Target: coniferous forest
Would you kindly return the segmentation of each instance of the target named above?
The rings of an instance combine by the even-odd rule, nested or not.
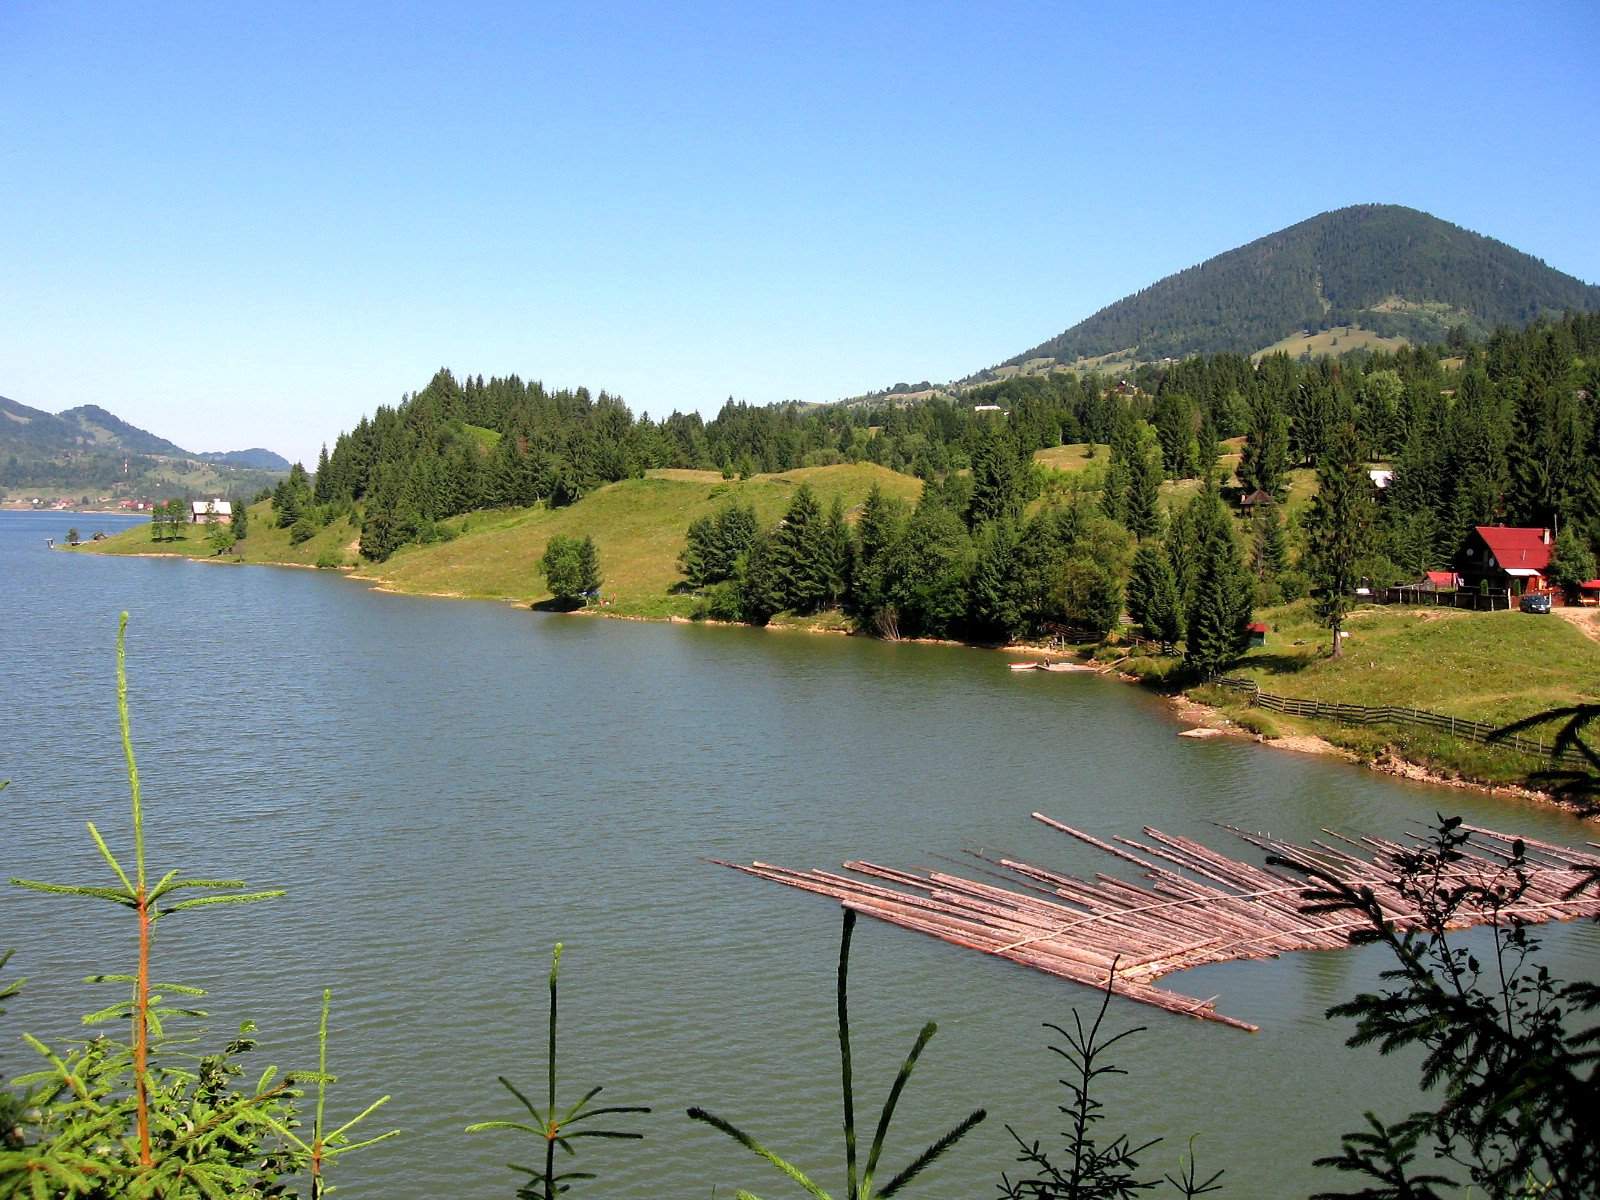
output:
[[[1305,361],[1224,353],[1143,366],[1124,380],[1062,372],[983,385],[955,398],[873,406],[754,406],[729,400],[712,420],[678,412],[656,421],[604,392],[553,390],[513,377],[459,379],[442,369],[426,387],[342,435],[311,477],[297,473],[281,485],[280,522],[306,525],[357,508],[364,556],[381,561],[402,545],[453,536],[444,519],[483,508],[571,504],[595,488],[657,468],[719,469],[726,478],[865,460],[921,478],[924,490],[913,508],[877,493],[853,511],[824,507],[802,486],[779,525],[765,529],[738,503],[689,527],[681,569],[708,617],[762,623],[779,613],[841,608],[867,633],[1002,641],[1059,627],[1104,633],[1127,613],[1159,642],[1186,642],[1189,665],[1208,673],[1238,650],[1253,606],[1298,598],[1322,582],[1308,529],[1319,509],[1294,514],[1284,505],[1293,472],[1317,469],[1324,481],[1381,464],[1394,471],[1388,489],[1359,497],[1362,529],[1341,569],[1380,587],[1449,565],[1471,525],[1496,522],[1561,529],[1564,553],[1583,561],[1600,541],[1600,315],[1573,315],[1486,338]],[[1091,467],[1069,475],[1040,466],[1035,451],[1088,442]],[[1250,520],[1235,518],[1242,495],[1256,500]]]

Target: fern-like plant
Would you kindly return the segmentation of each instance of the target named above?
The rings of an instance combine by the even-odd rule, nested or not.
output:
[[[845,1200],[885,1200],[901,1191],[987,1117],[986,1110],[978,1108],[924,1150],[886,1184],[875,1186],[875,1178],[893,1115],[905,1087],[924,1049],[938,1029],[932,1021],[923,1027],[894,1080],[880,1114],[865,1164],[858,1172],[858,1145],[848,1008],[848,970],[851,940],[857,914],[847,908],[844,912],[836,990],[841,1063],[846,1170]],[[726,1120],[702,1108],[689,1108],[688,1117],[715,1127],[778,1169],[817,1200],[833,1199],[798,1168]],[[751,1193],[740,1188],[734,1193],[739,1200],[760,1200]]]
[[[180,1200],[246,1200],[284,1195],[293,1175],[308,1174],[313,1198],[325,1194],[324,1169],[329,1159],[392,1134],[355,1144],[348,1141],[348,1129],[386,1101],[384,1097],[333,1134],[323,1134],[322,1117],[327,1085],[325,997],[318,1071],[283,1075],[270,1066],[247,1086],[237,1086],[244,1069],[237,1060],[256,1047],[248,1021],[220,1054],[197,1056],[167,1032],[170,1021],[207,1015],[187,1005],[204,994],[200,988],[155,980],[152,957],[158,924],[170,916],[220,904],[252,903],[282,896],[281,890],[248,891],[241,880],[191,877],[173,869],[155,878],[146,863],[144,805],[132,742],[127,695],[125,639],[127,613],[121,614],[116,655],[119,723],[130,793],[133,842],[131,868],[115,854],[92,821],[87,829],[117,886],[68,885],[16,879],[12,883],[34,891],[113,904],[132,915],[138,938],[134,973],[91,976],[88,982],[128,989],[124,997],[82,1018],[85,1025],[106,1029],[61,1051],[26,1033],[23,1039],[45,1060],[44,1068],[19,1078],[27,1117],[0,1153],[0,1200],[75,1197]],[[297,1136],[300,1083],[317,1085],[318,1103],[310,1144]],[[129,1027],[125,1041],[113,1031],[121,1021]]]
[[[503,1075],[497,1079],[528,1112],[534,1123],[512,1120],[491,1120],[468,1125],[468,1134],[496,1130],[510,1130],[528,1134],[542,1144],[543,1165],[541,1170],[511,1162],[507,1167],[530,1178],[516,1193],[523,1200],[550,1200],[567,1191],[576,1181],[595,1179],[593,1171],[556,1171],[556,1149],[571,1157],[577,1153],[573,1142],[579,1138],[637,1140],[643,1137],[642,1133],[590,1128],[575,1130],[571,1126],[601,1116],[650,1113],[649,1106],[589,1106],[603,1089],[596,1085],[568,1108],[557,1109],[557,1062],[556,1053],[559,968],[563,945],[555,943],[548,982],[549,994],[546,1104],[542,1110]]]

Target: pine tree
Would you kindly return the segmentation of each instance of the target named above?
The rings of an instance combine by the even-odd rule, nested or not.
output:
[[[1195,454],[1196,413],[1193,400],[1164,387],[1156,401],[1151,419],[1157,433],[1165,474],[1172,479],[1186,478],[1197,473],[1194,460]]]
[[[1287,566],[1287,550],[1283,523],[1277,503],[1268,503],[1257,507],[1253,518],[1254,532],[1252,551],[1252,566],[1257,579],[1270,582]]]
[[[334,498],[332,490],[333,481],[330,469],[330,460],[327,444],[323,443],[320,453],[314,483],[314,498],[317,504],[327,503]]]
[[[855,531],[853,563],[850,572],[849,606],[860,622],[871,622],[885,601],[883,572],[888,553],[899,538],[904,521],[903,505],[884,495],[880,486],[875,482],[864,504]]]
[[[824,530],[820,507],[809,484],[800,484],[782,520],[771,539],[770,564],[773,575],[774,596],[780,601],[778,611],[785,610],[808,613],[818,610],[826,602],[829,591],[823,552]]]
[[[1139,426],[1127,456],[1128,482],[1122,509],[1122,524],[1137,537],[1144,538],[1159,534],[1162,514],[1159,505],[1159,490],[1162,476],[1159,448],[1150,444],[1148,426]]]
[[[985,525],[977,537],[977,551],[969,590],[969,619],[976,635],[982,639],[1009,642],[1022,630],[1022,619],[1019,599],[1017,554],[1019,535],[1014,523],[1007,517]]]
[[[1175,643],[1182,638],[1182,615],[1176,582],[1166,548],[1152,542],[1146,542],[1139,547],[1134,558],[1127,587],[1127,604],[1130,616],[1144,628],[1149,636],[1164,643]]]
[[[975,528],[985,522],[1003,518],[1015,518],[1021,510],[1021,479],[1023,464],[1015,440],[1006,429],[990,427],[981,433],[973,453],[972,466],[972,493],[966,515],[969,528]]]
[[[1353,427],[1347,425],[1334,432],[1318,469],[1318,491],[1307,514],[1307,569],[1319,591],[1317,611],[1330,627],[1333,658],[1342,655],[1342,625],[1358,581],[1358,566],[1370,545],[1375,511],[1368,477],[1362,467],[1358,439]]]
[[[947,637],[965,616],[972,546],[961,518],[948,507],[937,503],[920,503],[887,558],[885,574],[886,601],[897,610],[903,631],[914,636]]]
[[[1288,462],[1288,423],[1282,408],[1269,395],[1258,395],[1251,404],[1245,443],[1238,472],[1241,483],[1246,492],[1263,491],[1278,498],[1282,498]]]
[[[600,572],[599,559],[597,548],[591,536],[585,534],[579,546],[579,583],[584,594],[594,594],[599,592],[602,580]]]
[[[737,579],[740,612],[742,620],[755,625],[765,625],[771,617],[785,607],[787,600],[774,567],[773,556],[773,539],[765,534],[758,534],[744,557],[743,569]]]
[[[1195,471],[1197,476],[1203,480],[1210,479],[1216,471],[1219,458],[1221,454],[1221,442],[1216,425],[1211,415],[1207,414],[1202,420],[1195,441],[1196,452]]]
[[[845,519],[842,499],[836,495],[831,503],[825,520],[819,530],[818,548],[821,558],[820,575],[826,586],[825,605],[830,608],[839,605],[848,593],[852,545],[849,527]]]
[[[1186,666],[1206,679],[1214,675],[1244,648],[1246,629],[1251,610],[1253,590],[1250,578],[1241,560],[1230,517],[1214,486],[1205,488],[1189,506],[1188,535],[1195,538],[1192,593],[1186,609]]]

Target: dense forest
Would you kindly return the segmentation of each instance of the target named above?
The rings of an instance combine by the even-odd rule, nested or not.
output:
[[[1314,330],[1356,324],[1378,333],[1421,342],[1442,340],[1452,326],[1478,338],[1501,326],[1522,326],[1537,318],[1572,311],[1600,311],[1600,288],[1577,280],[1512,247],[1412,209],[1390,205],[1360,205],[1323,214],[1220,255],[1164,279],[1105,308],[1057,336],[1007,361],[1010,365],[1045,356],[1067,362],[1133,348],[1142,360],[1226,351],[1253,353],[1302,328]]]

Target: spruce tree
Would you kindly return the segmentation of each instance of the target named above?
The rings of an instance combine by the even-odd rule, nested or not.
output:
[[[977,550],[969,591],[969,618],[975,634],[981,639],[1008,642],[1021,632],[1022,621],[1019,597],[1017,556],[1019,536],[1016,526],[1010,519],[1003,518],[984,525],[977,538]]]
[[[579,570],[579,581],[582,593],[589,594],[598,593],[602,582],[597,548],[591,536],[585,535],[580,542],[578,550]]]
[[[897,610],[902,631],[913,636],[945,637],[956,631],[967,609],[967,583],[971,566],[971,542],[960,516],[938,503],[919,504],[887,558],[885,574],[886,601]]]
[[[689,587],[697,589],[716,581],[713,571],[715,529],[711,516],[700,516],[691,521],[686,536],[685,546],[678,556],[677,565]]]
[[[1159,492],[1162,475],[1159,447],[1150,444],[1148,427],[1141,426],[1136,432],[1127,455],[1127,485],[1122,508],[1121,523],[1138,538],[1146,538],[1159,534],[1161,523]]]
[[[1176,582],[1166,548],[1152,542],[1146,542],[1139,547],[1134,558],[1127,587],[1127,605],[1130,616],[1144,628],[1150,637],[1164,643],[1176,643],[1182,638],[1182,615]]]
[[[1287,565],[1287,549],[1283,523],[1277,503],[1268,503],[1258,507],[1253,518],[1254,532],[1252,551],[1252,566],[1257,579],[1268,582],[1274,581]]]
[[[1173,479],[1187,478],[1196,473],[1195,454],[1196,413],[1193,401],[1169,388],[1163,388],[1155,403],[1151,419],[1157,434],[1166,476]]]
[[[888,553],[898,539],[904,522],[903,505],[887,497],[875,482],[864,504],[855,531],[853,563],[850,572],[849,607],[860,622],[871,622],[884,602],[884,567]]]
[[[829,607],[840,605],[848,593],[852,546],[849,527],[845,519],[842,499],[836,495],[831,503],[825,520],[819,530],[818,548],[821,556],[821,576],[826,588],[824,604]]]
[[[828,585],[824,550],[825,532],[820,507],[809,484],[800,484],[778,528],[771,537],[770,566],[773,577],[773,595],[780,601],[777,611],[786,610],[807,614],[818,610],[828,599]]]
[[[771,617],[786,606],[787,600],[774,565],[773,538],[765,534],[758,534],[745,555],[737,583],[741,619],[753,625],[765,625]]]
[[[330,470],[330,460],[327,444],[323,443],[320,453],[314,483],[314,498],[317,504],[327,503],[333,499],[332,487],[333,481]]]
[[[1213,485],[1201,492],[1190,505],[1187,533],[1195,539],[1192,592],[1186,611],[1186,666],[1204,678],[1212,677],[1244,648],[1254,589],[1241,559],[1230,516]]]
[[[972,493],[966,513],[968,528],[975,528],[985,522],[1007,517],[1015,518],[1021,510],[1021,477],[1024,467],[1016,442],[1007,429],[990,427],[980,433],[973,453],[972,466]]]
[[[1245,442],[1238,471],[1241,484],[1247,493],[1260,490],[1280,499],[1283,495],[1288,459],[1288,423],[1282,408],[1272,397],[1260,393],[1251,404]]]
[[[1342,655],[1342,626],[1358,581],[1359,563],[1369,549],[1375,512],[1370,483],[1361,461],[1357,436],[1353,428],[1347,425],[1334,432],[1318,469],[1318,492],[1309,509],[1306,522],[1308,540],[1306,560],[1308,571],[1318,591],[1317,612],[1328,623],[1332,641],[1331,656]]]

